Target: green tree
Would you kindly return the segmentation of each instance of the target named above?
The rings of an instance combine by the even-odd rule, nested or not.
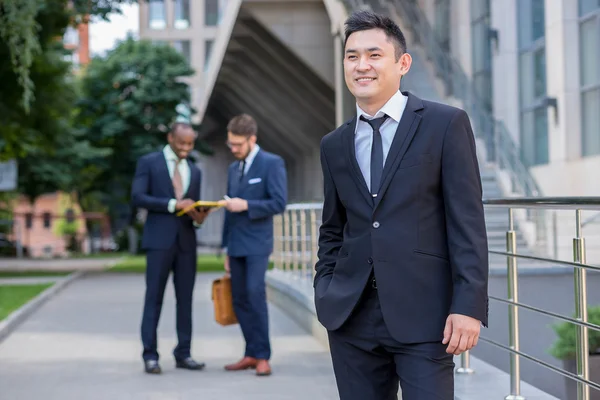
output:
[[[77,125],[85,127],[84,139],[93,147],[106,151],[111,154],[93,159],[85,179],[80,182],[80,197],[84,198],[90,192],[105,192],[105,202],[110,203],[112,211],[118,205],[128,204],[131,183],[138,158],[144,154],[157,150],[165,144],[168,128],[178,117],[178,106],[183,104],[189,107],[190,97],[188,85],[182,81],[194,74],[186,60],[179,52],[169,45],[156,45],[148,41],[136,41],[130,36],[102,58],[96,58],[91,61],[82,80],[82,99],[78,105]]]
[[[60,39],[73,19],[73,11],[67,7],[67,0],[36,0],[35,21],[36,29],[35,33],[36,51],[32,56],[27,75],[31,82],[31,98],[30,107],[26,107],[21,101],[23,95],[21,74],[15,71],[15,63],[4,62],[0,64],[0,147],[0,160],[17,158],[19,162],[19,191],[33,200],[41,194],[59,189],[70,191],[75,187],[75,177],[79,177],[77,170],[91,157],[97,157],[103,153],[94,150],[84,139],[82,133],[73,129],[73,119],[77,99],[76,82],[71,70],[71,64],[63,59],[66,51]],[[24,0],[19,7],[6,0],[0,0],[0,19],[8,17],[15,24],[14,17],[31,5],[31,0]],[[9,60],[14,54],[14,43],[0,38],[0,60]],[[0,22],[1,30],[8,29]]]
[[[82,22],[95,15],[107,20],[109,14],[114,12],[119,13],[123,4],[134,4],[137,0],[72,0],[70,7],[67,0],[56,1],[52,0],[0,0],[0,41],[6,47],[3,55],[1,50],[2,60],[10,60],[10,68],[16,77],[16,82],[18,86],[19,100],[17,104],[27,113],[30,109],[35,97],[35,81],[31,75],[31,68],[37,54],[43,52],[39,32],[48,27],[39,21],[37,15],[57,6],[61,9],[68,12],[72,23]]]

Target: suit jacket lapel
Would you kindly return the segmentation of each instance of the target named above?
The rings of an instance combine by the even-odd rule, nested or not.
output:
[[[185,160],[188,164],[190,175],[189,179],[190,179],[188,187],[186,191],[183,196],[185,198],[190,196],[189,195],[190,191],[192,188],[197,177],[195,174],[196,172],[193,163],[189,160]],[[195,197],[190,197],[191,198],[193,199]]]
[[[251,164],[249,169],[247,173],[245,174],[244,175],[239,183],[238,190],[241,194],[241,192],[248,184],[250,174],[255,172],[259,166],[260,163],[262,159],[262,150],[263,149],[259,150]],[[235,179],[237,180],[238,178],[236,175]],[[239,172],[239,169],[236,169],[237,172]]]
[[[173,186],[173,182],[169,173],[169,171],[167,163],[168,162],[162,152],[161,151],[159,155],[162,161],[162,162],[158,163],[159,173],[165,181],[173,198],[175,197],[174,187]]]
[[[357,119],[356,116],[349,122],[348,122],[342,133],[343,144],[348,164],[350,167],[350,173],[356,184],[358,189],[363,195],[371,207],[373,203],[372,197],[369,191],[363,175],[356,159],[355,146],[355,128]]]
[[[378,195],[375,199],[374,209],[377,207],[384,195],[399,164],[402,159],[415,135],[422,118],[416,111],[423,109],[423,104],[421,99],[409,93],[407,104],[400,121],[385,162],[382,177],[382,183]]]

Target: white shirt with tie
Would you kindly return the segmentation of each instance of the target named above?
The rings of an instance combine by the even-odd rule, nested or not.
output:
[[[187,160],[180,160],[176,154],[168,144],[163,149],[163,154],[166,160],[169,174],[172,182],[174,175],[175,167],[177,164],[182,181],[183,193],[186,193],[190,185],[191,173]],[[174,198],[169,200],[168,207],[168,211],[172,213],[176,212],[176,205],[177,199]]]
[[[246,176],[256,156],[260,149],[259,145],[255,144],[253,148],[249,153],[245,159],[246,160],[240,160],[239,165],[240,168],[241,166],[242,161],[245,161],[244,170],[244,174],[242,175]]]
[[[397,129],[399,123],[407,104],[408,97],[397,91],[379,111],[373,116],[368,114],[356,104],[357,116],[357,123],[355,129],[355,152],[358,163],[368,188],[370,189],[370,180],[371,170],[370,166],[371,158],[371,149],[373,141],[373,131],[370,125],[365,121],[359,120],[362,115],[367,119],[379,118],[385,114],[390,117],[381,125],[380,131],[382,138],[384,165]]]

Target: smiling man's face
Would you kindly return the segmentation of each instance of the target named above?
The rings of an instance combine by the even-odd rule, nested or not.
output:
[[[361,107],[373,104],[383,104],[399,90],[401,77],[407,72],[410,65],[410,56],[405,53],[397,60],[396,48],[392,39],[388,38],[382,29],[371,29],[352,33],[347,39],[345,48],[344,63],[345,80],[349,90],[354,96]]]

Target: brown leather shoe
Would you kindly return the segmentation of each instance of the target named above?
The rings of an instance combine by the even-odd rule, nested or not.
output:
[[[268,361],[266,360],[258,360],[256,367],[256,375],[259,376],[267,376],[271,375],[271,368]]]
[[[252,357],[243,357],[241,360],[235,363],[224,366],[227,371],[238,371],[245,370],[251,368],[256,368],[258,360]]]

